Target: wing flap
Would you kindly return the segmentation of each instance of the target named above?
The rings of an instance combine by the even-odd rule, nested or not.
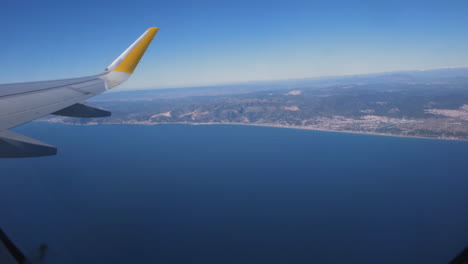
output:
[[[107,117],[111,116],[111,112],[88,103],[79,103],[63,109],[59,111],[52,113],[54,115],[64,116],[68,117],[87,118],[92,118]]]
[[[3,158],[35,157],[45,156],[56,155],[57,149],[52,146],[37,140],[17,133],[12,131],[7,130],[0,132],[0,157]]]

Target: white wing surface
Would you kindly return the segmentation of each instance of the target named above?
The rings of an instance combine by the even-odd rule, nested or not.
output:
[[[79,78],[60,80],[10,84],[0,85],[0,157],[31,157],[55,155],[57,151],[54,147],[11,131],[10,129],[50,114],[74,117],[101,117],[110,116],[110,112],[91,105],[84,101],[89,98],[106,91],[126,81],[131,75],[159,29],[155,28],[149,28],[103,72],[97,75]]]

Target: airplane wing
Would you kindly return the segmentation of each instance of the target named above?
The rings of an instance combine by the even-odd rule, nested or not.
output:
[[[149,28],[109,66],[102,73],[92,76],[62,80],[9,84],[0,85],[0,157],[32,157],[54,155],[58,152],[54,147],[31,138],[21,135],[9,130],[23,124],[50,114],[73,117],[103,117],[110,116],[110,112],[85,102],[89,98],[106,91],[126,81],[131,75],[157,32],[160,28]]]

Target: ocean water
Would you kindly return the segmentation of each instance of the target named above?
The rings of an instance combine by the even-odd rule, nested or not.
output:
[[[59,156],[34,159],[0,159],[0,225],[28,255],[33,256],[39,244],[47,243],[46,263],[318,263],[447,263],[468,244],[468,142],[374,136],[262,127],[162,125],[158,126],[126,126],[122,125],[72,126],[34,123],[21,127],[18,131],[59,147]]]

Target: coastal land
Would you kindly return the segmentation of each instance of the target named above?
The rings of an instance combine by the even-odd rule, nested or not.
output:
[[[40,121],[79,125],[116,124],[135,124],[142,125],[175,124],[210,125],[214,124],[233,125],[251,125],[379,135],[457,140],[468,140],[468,68],[452,68],[426,71],[418,71],[352,76],[251,83],[244,84],[178,89],[148,90],[110,93],[96,97],[93,103],[113,112],[112,117],[99,119],[78,119],[59,116],[48,116]]]

